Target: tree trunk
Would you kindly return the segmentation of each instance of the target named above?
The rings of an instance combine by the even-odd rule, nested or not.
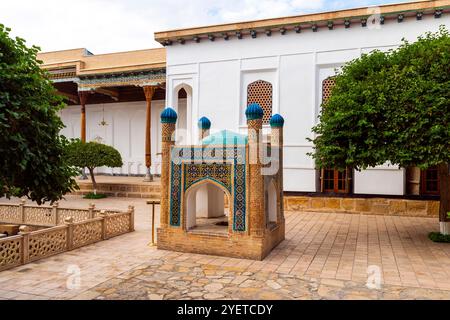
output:
[[[97,185],[94,174],[94,168],[88,168],[88,169],[90,173],[91,178],[93,186],[93,192],[96,196],[97,192],[96,194],[97,189]]]
[[[450,232],[450,219],[448,218],[448,214],[450,211],[450,167],[448,163],[444,163],[439,166],[440,193],[440,214],[439,218],[440,224],[440,232],[445,235],[448,235]]]

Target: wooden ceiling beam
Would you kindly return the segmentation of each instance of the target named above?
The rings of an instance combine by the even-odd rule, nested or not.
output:
[[[79,99],[78,95],[76,95],[60,91],[58,91],[58,94],[62,96],[68,100],[75,104],[79,104]]]
[[[95,88],[95,92],[105,95],[109,96],[111,98],[115,101],[119,101],[119,93],[117,91],[110,89],[101,88],[97,88],[96,90]]]

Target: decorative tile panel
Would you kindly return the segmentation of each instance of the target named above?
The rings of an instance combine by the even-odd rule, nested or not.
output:
[[[246,165],[245,161],[246,157],[246,150],[245,146],[234,146],[232,147],[190,147],[186,148],[180,147],[173,147],[171,156],[177,159],[171,162],[170,199],[170,226],[180,227],[181,223],[181,211],[182,191],[186,191],[190,187],[197,182],[203,179],[210,179],[216,181],[221,184],[231,193],[234,206],[233,219],[233,231],[246,231]]]
[[[217,163],[209,164],[206,163],[202,164],[186,164],[184,167],[184,191],[185,191],[194,184],[205,179],[209,179],[213,180],[217,182],[223,186],[231,193],[232,184],[231,181],[232,172],[232,168],[231,164],[215,164]]]

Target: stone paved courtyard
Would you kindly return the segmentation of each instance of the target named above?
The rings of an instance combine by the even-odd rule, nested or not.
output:
[[[0,299],[223,299],[450,299],[450,245],[433,243],[427,239],[428,232],[438,230],[437,219],[402,217],[356,215],[347,214],[286,212],[286,240],[262,262],[239,259],[162,251],[148,245],[151,238],[151,228],[150,207],[145,204],[145,200],[112,198],[99,200],[84,200],[77,196],[69,196],[67,201],[62,201],[60,206],[85,207],[92,201],[99,208],[125,209],[131,204],[136,206],[136,232],[6,271],[0,272]],[[371,280],[381,278],[380,288],[367,288],[368,272]]]

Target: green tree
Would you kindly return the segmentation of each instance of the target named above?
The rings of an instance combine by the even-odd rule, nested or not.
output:
[[[63,195],[77,188],[74,176],[78,173],[65,163],[63,157],[63,152],[66,140],[59,135],[63,124],[58,116],[58,112],[64,105],[45,73],[40,67],[36,55],[39,49],[35,47],[28,48],[22,38],[10,38],[9,29],[0,24],[0,172],[0,197],[26,196],[40,204],[47,201],[55,201],[61,199]]]
[[[94,174],[94,168],[105,166],[110,167],[120,167],[123,165],[120,153],[113,147],[103,144],[95,142],[90,142],[84,143],[79,140],[75,140],[67,146],[66,155],[67,162],[72,166],[83,168],[88,168],[92,181],[94,192],[96,195],[97,185]]]
[[[426,34],[413,43],[404,41],[399,48],[385,53],[377,51],[362,56],[345,65],[336,78],[336,84],[328,101],[324,104],[319,118],[320,123],[313,128],[316,138],[311,140],[316,145],[313,155],[318,167],[335,167],[341,169],[352,167],[359,170],[389,162],[402,167],[417,166],[423,169],[438,165],[441,179],[441,198],[440,221],[444,223],[450,210],[449,197],[450,127],[450,38],[447,30],[442,26],[439,32]]]

